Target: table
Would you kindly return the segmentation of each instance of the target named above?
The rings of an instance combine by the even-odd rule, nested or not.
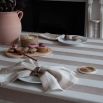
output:
[[[76,75],[79,79],[79,82],[67,90],[65,90],[62,92],[54,92],[44,93],[41,88],[41,85],[24,83],[19,81],[17,81],[13,83],[11,83],[4,87],[0,87],[0,98],[3,99],[13,101],[16,103],[103,103],[103,40],[93,39],[88,39],[86,44],[75,46],[64,45],[56,41],[51,41],[43,39],[39,39],[41,40],[39,41],[44,43],[52,49],[53,51],[52,55],[49,55],[45,57],[41,57],[40,60],[40,64],[43,65],[64,65],[73,71],[76,71],[78,67],[83,66],[92,66],[96,68],[97,70],[96,74],[89,74],[89,75],[77,73]],[[23,59],[15,59],[8,58],[2,55],[1,54],[0,56],[0,67],[6,66],[19,61]],[[1,51],[0,53],[2,54],[2,51],[7,47],[2,47],[1,45],[0,50]]]

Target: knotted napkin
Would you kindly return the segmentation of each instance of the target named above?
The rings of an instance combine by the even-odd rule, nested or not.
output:
[[[1,86],[4,85],[5,85],[9,83],[14,81],[19,78],[24,78],[30,76],[35,76],[33,77],[37,76],[40,80],[44,91],[52,91],[57,90],[55,91],[59,90],[61,91],[69,87],[70,87],[75,84],[78,80],[78,78],[76,77],[74,72],[69,70],[69,69],[63,66],[44,66],[36,67],[34,61],[32,59],[28,59],[23,61],[22,61],[10,66],[3,68],[1,68],[0,73],[0,82]]]

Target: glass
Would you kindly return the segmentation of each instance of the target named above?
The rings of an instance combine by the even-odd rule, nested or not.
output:
[[[34,75],[38,76],[40,74],[38,74],[40,70],[39,59],[40,57],[38,53],[37,54],[37,55],[33,57],[26,55],[25,56],[33,60],[34,63],[36,67],[34,69],[31,73],[30,75],[33,76],[31,75],[35,76]],[[38,47],[39,45],[39,33],[33,33],[28,35],[34,37],[34,43],[35,45],[30,45],[33,46],[35,47],[37,45]]]
[[[91,20],[91,21],[94,25],[94,31],[93,35],[94,33],[93,38],[99,38],[99,34],[98,36],[99,32],[98,33],[99,29],[100,20]]]
[[[28,33],[27,35],[29,38],[30,39],[26,38],[28,39],[27,46],[28,44],[29,43],[31,44],[29,46],[32,48],[38,47],[39,45],[39,33]],[[38,64],[39,60],[39,56],[40,57],[38,53],[37,52],[36,56],[34,56],[32,57],[26,54],[25,56],[33,60],[35,64],[36,67],[39,67],[39,62]],[[20,43],[23,44],[23,42]],[[21,39],[21,41],[22,41],[22,40]]]
[[[19,54],[23,55],[27,58],[29,58],[33,60],[35,64],[36,68],[37,67],[39,66],[38,62],[39,56],[39,52],[38,54],[36,50],[39,45],[39,34],[37,33],[30,33],[26,34],[26,33],[22,35],[16,40],[11,44],[11,48],[12,48],[17,52],[21,52]],[[33,53],[37,55],[32,55],[32,56],[29,54],[33,54]]]

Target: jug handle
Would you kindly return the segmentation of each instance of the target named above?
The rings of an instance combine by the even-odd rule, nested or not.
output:
[[[18,16],[20,20],[23,18],[23,11],[17,11]]]

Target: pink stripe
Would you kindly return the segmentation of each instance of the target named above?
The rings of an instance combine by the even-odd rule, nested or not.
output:
[[[92,94],[99,95],[103,96],[103,89],[98,88],[94,87],[85,86],[79,85],[76,85],[72,86],[72,87],[67,89],[67,90],[71,90],[81,92]]]

